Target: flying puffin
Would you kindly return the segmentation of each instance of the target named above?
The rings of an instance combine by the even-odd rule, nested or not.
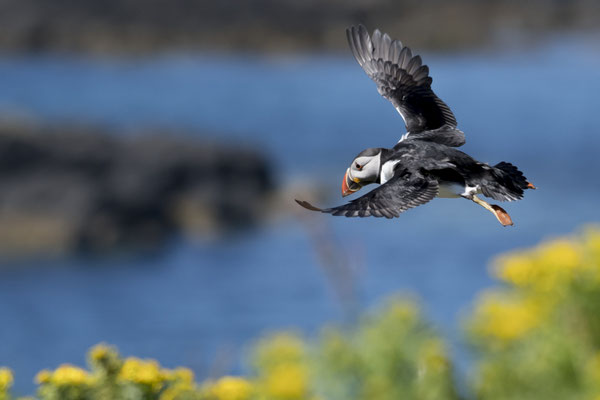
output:
[[[295,200],[302,206],[310,210],[350,217],[379,217],[394,218],[407,209],[427,203],[436,197],[468,199],[492,212],[503,226],[512,225],[512,220],[506,211],[479,198],[479,194],[501,201],[512,201],[522,199],[525,189],[536,189],[515,166],[504,161],[493,166],[478,161],[457,149],[465,143],[464,133],[457,129],[457,122],[451,110],[431,89],[432,79],[429,75],[429,70],[418,55],[414,56],[409,48],[376,29],[371,37],[363,25],[346,29],[349,46],[355,58],[366,73],[376,84],[379,93],[391,102],[404,120],[407,131],[393,148],[369,148],[358,154],[345,173],[342,184],[342,195],[346,196],[373,182],[381,185],[368,193],[341,206],[323,209],[316,207],[305,201]]]

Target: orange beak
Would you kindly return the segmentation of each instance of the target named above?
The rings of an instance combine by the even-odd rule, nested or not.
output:
[[[342,184],[342,196],[344,197],[353,193],[360,189],[360,186],[358,185],[354,182],[349,180],[348,174],[348,170],[347,170],[344,176]]]

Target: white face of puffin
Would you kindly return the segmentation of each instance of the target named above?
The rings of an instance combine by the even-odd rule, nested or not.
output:
[[[359,190],[363,186],[371,183],[375,183],[379,178],[381,166],[381,149],[366,149],[355,158],[347,170],[342,183],[342,196],[346,196]]]

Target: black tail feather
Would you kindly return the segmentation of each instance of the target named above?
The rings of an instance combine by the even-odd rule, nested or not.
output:
[[[488,185],[482,189],[483,194],[494,199],[504,201],[511,201],[521,199],[524,193],[524,190],[528,188],[529,183],[521,171],[515,166],[506,162],[500,162],[494,166],[492,171],[494,184]]]
[[[515,166],[509,163],[505,162],[500,162],[493,167],[499,169],[507,174],[513,184],[517,187],[524,190],[528,188],[528,181],[520,170]]]

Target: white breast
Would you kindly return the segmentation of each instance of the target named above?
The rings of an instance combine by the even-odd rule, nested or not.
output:
[[[394,168],[397,163],[401,161],[399,160],[391,160],[384,163],[381,169],[381,175],[380,180],[382,185],[383,184],[385,183],[393,177],[394,172]]]
[[[473,186],[463,185],[454,182],[440,181],[439,184],[439,188],[438,197],[443,198],[448,198],[469,197],[475,194],[481,193],[479,186],[471,187]]]

